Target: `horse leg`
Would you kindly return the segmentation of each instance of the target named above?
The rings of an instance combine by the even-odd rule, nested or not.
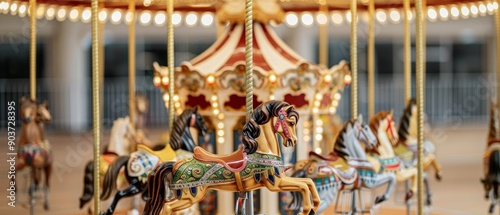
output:
[[[425,204],[426,206],[430,206],[432,203],[432,192],[430,186],[430,184],[428,178],[428,176],[425,172],[423,175],[423,180],[426,192],[426,200]]]
[[[434,168],[435,172],[435,178],[439,181],[443,180],[442,179],[442,169],[437,160],[434,154],[430,154],[425,157],[430,157],[429,159],[430,165]]]
[[[391,195],[396,183],[396,178],[395,174],[388,173],[385,173],[381,174],[377,174],[374,180],[374,184],[369,184],[363,183],[365,187],[370,188],[372,188],[380,186],[387,183],[387,187],[383,195],[381,196],[377,196],[375,200],[375,204],[378,204],[390,198]]]
[[[313,210],[311,203],[310,197],[311,193],[316,193],[311,197],[315,198],[319,198],[319,196],[316,189],[309,190],[307,183],[296,180],[296,178],[285,177],[279,178],[275,177],[275,185],[271,184],[268,180],[264,180],[264,184],[269,190],[273,192],[286,191],[298,191],[302,194],[303,198],[303,211],[298,215],[306,215],[315,214],[315,211],[319,208],[315,207]],[[309,183],[313,184],[312,179],[308,179]]]
[[[124,197],[129,197],[141,192],[144,188],[146,185],[143,183],[139,181],[135,182],[137,183],[132,184],[128,187],[126,189],[117,191],[114,198],[107,211],[105,212],[101,212],[101,215],[106,214],[106,215],[110,215],[114,213],[116,206],[120,199]]]
[[[45,196],[44,209],[47,210],[49,209],[49,201],[50,187],[49,185],[51,172],[52,170],[52,164],[50,164],[46,166],[44,170],[45,174]]]
[[[163,209],[165,215],[170,215],[176,212],[181,211],[188,208],[201,201],[205,196],[208,191],[207,187],[197,187],[197,194],[193,197],[190,192],[186,189],[182,190],[182,197],[178,200],[173,201],[166,204]]]
[[[411,177],[412,179],[412,185],[407,193],[405,197],[405,201],[406,201],[410,200],[413,196],[417,189],[417,169],[415,168],[411,168],[407,169],[403,169],[399,170],[396,174],[396,180],[399,182],[401,182],[409,180]]]
[[[298,180],[296,181],[299,181],[303,183],[306,183],[310,191],[315,190],[317,191],[316,187],[314,183],[309,183],[312,181],[308,178],[293,178]],[[318,196],[316,199],[314,196],[314,192],[311,192],[311,193],[313,196],[313,202],[314,208],[318,208],[321,202],[320,197],[319,199],[319,195],[316,191],[316,193]],[[317,211],[316,209],[315,211]]]

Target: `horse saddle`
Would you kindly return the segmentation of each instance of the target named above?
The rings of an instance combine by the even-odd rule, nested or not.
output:
[[[224,166],[228,170],[232,172],[241,172],[245,168],[247,161],[247,154],[243,151],[244,147],[240,147],[237,151],[227,155],[219,155],[213,154],[198,146],[194,150],[193,158],[200,161],[205,162],[215,162],[220,164]]]
[[[328,157],[323,156],[313,151],[310,151],[309,153],[309,157],[313,160],[321,160],[333,162],[337,160],[338,160],[338,156],[336,154],[332,153],[330,153]]]
[[[348,165],[356,169],[361,170],[359,169],[366,170],[375,171],[372,164],[367,160],[356,159],[352,159],[348,161]]]
[[[163,149],[159,150],[156,151],[143,144],[138,144],[137,146],[138,150],[144,151],[145,153],[153,155],[157,157],[162,161],[168,161],[175,160],[176,156],[175,152],[174,151],[171,147],[170,144],[167,144]]]

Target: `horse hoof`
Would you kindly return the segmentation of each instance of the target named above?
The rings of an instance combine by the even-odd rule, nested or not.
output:
[[[410,190],[410,192],[409,190],[405,197],[405,201],[408,202],[413,196],[413,191]]]
[[[385,196],[377,196],[375,200],[375,204],[378,204],[386,200]]]
[[[49,210],[49,204],[48,203],[44,203],[44,208],[45,210]]]
[[[491,214],[495,211],[494,210],[495,205],[493,204],[491,204],[489,208],[489,214]]]
[[[426,206],[431,206],[432,202],[432,200],[430,196],[428,196],[426,200]]]
[[[442,173],[440,172],[441,173],[436,173],[436,175],[435,176],[437,181],[441,181],[442,179]]]
[[[309,213],[309,215],[315,215],[315,212],[313,208]]]

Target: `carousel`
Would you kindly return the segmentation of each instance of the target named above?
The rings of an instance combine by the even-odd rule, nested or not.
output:
[[[119,200],[128,197],[136,198],[128,213],[137,214],[373,214],[383,211],[385,202],[392,198],[396,183],[404,184],[405,189],[400,196],[406,207],[405,214],[433,214],[429,180],[442,180],[444,171],[436,158],[435,147],[425,136],[425,69],[426,20],[451,20],[495,14],[497,41],[500,36],[500,19],[497,1],[485,1],[407,0],[399,1],[365,0],[358,1],[302,0],[272,1],[268,0],[224,1],[206,0],[180,1],[101,1],[95,0],[87,1],[4,1],[0,2],[0,13],[30,17],[30,98],[23,98],[21,104],[22,136],[18,144],[20,165],[15,168],[32,167],[32,193],[40,180],[39,171],[45,171],[45,182],[49,181],[52,160],[50,145],[44,134],[43,125],[52,120],[46,104],[38,104],[36,96],[36,22],[39,18],[91,22],[92,34],[92,75],[93,159],[85,165],[84,189],[79,201],[82,209],[94,200],[88,211],[95,214],[114,214]],[[102,63],[102,28],[107,19],[116,24],[122,21],[128,26],[129,98],[129,115],[113,123],[114,141],[102,152],[101,141]],[[168,57],[166,66],[154,63],[154,75],[150,83],[160,91],[169,117],[165,142],[156,148],[145,134],[142,115],[148,106],[136,93],[135,23],[155,23],[158,28],[166,24]],[[405,109],[375,112],[375,40],[374,25],[389,20],[404,23],[404,57]],[[174,56],[174,26],[183,18],[188,26],[199,21],[205,26],[215,21],[220,30],[216,41],[206,50],[194,58],[175,66]],[[491,199],[490,213],[494,211],[499,198],[500,171],[497,121],[499,105],[492,104],[490,136],[484,158],[484,176],[481,180],[486,192],[486,197]],[[278,25],[295,26],[300,22],[306,25],[318,24],[319,32],[319,64],[308,61],[283,41],[273,27]],[[362,116],[358,111],[358,24],[363,21],[368,25],[367,64],[368,116]],[[350,58],[328,68],[328,25],[341,23],[345,20],[350,26]],[[343,93],[348,87],[350,91],[350,118],[344,123],[335,123],[337,111]],[[44,208],[50,210],[49,183],[44,186]],[[412,96],[412,56],[415,61],[416,93]],[[415,57],[411,55],[412,21],[415,27]],[[31,214],[35,214],[35,198],[30,193]],[[395,119],[394,111],[403,112],[401,119]],[[144,200],[144,208],[136,202]]]

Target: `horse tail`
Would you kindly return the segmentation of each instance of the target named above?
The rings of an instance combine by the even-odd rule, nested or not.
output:
[[[92,199],[94,190],[93,183],[94,180],[93,175],[93,169],[94,171],[93,163],[94,165],[93,159],[86,164],[85,169],[84,178],[84,182],[83,193],[79,200],[80,200],[80,209]]]
[[[303,204],[302,205],[303,198],[302,194],[299,192],[291,192],[291,201],[289,205],[288,204],[288,209],[293,211],[300,210],[300,208]],[[304,168],[293,173],[291,177],[300,178],[304,178],[307,176],[305,171]],[[308,196],[307,198],[309,198]]]
[[[500,182],[500,152],[499,150],[495,150],[490,154],[489,159],[489,163],[487,179],[485,179],[489,181],[492,183],[496,182],[498,185]]]
[[[148,178],[148,187],[149,193],[144,210],[143,215],[155,215],[159,214],[162,209],[164,204],[164,200],[166,199],[166,194],[169,188],[168,182],[165,180],[168,175],[172,173],[173,167],[176,162],[167,162],[159,164],[149,175]]]
[[[121,156],[117,158],[110,164],[110,165],[104,177],[103,186],[103,190],[101,194],[101,199],[104,200],[108,199],[113,191],[116,189],[116,181],[121,168],[126,165],[129,159],[129,156]]]

